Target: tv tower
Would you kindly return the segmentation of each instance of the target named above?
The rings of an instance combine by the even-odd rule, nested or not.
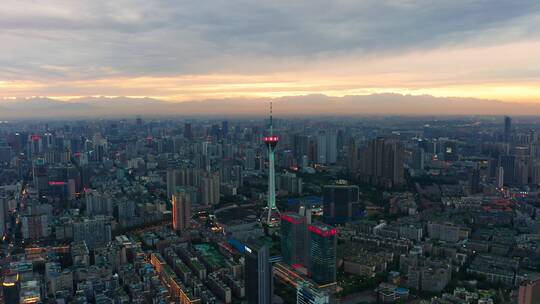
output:
[[[269,132],[269,136],[264,137],[263,140],[266,145],[268,149],[269,168],[268,181],[268,197],[267,206],[268,212],[266,222],[267,226],[271,226],[271,220],[273,212],[280,213],[276,206],[275,180],[275,148],[279,141],[279,137],[273,134],[273,126],[272,107],[272,103],[270,103],[270,115]]]

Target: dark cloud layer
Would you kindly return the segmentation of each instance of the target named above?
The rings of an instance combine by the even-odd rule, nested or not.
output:
[[[81,79],[112,76],[169,75],[189,74],[270,72],[301,67],[317,60],[355,54],[369,57],[403,53],[411,50],[437,48],[455,45],[482,45],[533,38],[537,39],[540,26],[540,2],[535,0],[499,1],[411,0],[389,1],[326,1],[322,0],[278,1],[223,0],[207,1],[132,0],[56,1],[52,0],[29,1],[4,0],[0,5],[0,79],[67,78]]]

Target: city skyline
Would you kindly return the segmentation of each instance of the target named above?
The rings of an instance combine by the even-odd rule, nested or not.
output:
[[[265,303],[330,304],[342,302],[448,304],[488,304],[500,303],[535,304],[540,298],[540,240],[536,237],[540,231],[540,127],[537,117],[500,116],[496,117],[321,117],[302,118],[282,116],[267,107],[265,118],[153,117],[15,120],[0,124],[0,254],[0,303],[91,303]],[[479,282],[466,289],[460,287],[477,278]],[[269,208],[276,211],[268,220]]]
[[[540,5],[534,1],[488,3],[483,1],[461,2],[383,1],[371,2],[341,1],[335,3],[299,1],[293,4],[284,2],[262,3],[232,1],[203,4],[182,2],[173,4],[163,1],[134,3],[95,1],[90,3],[65,1],[36,1],[31,4],[9,1],[0,10],[0,38],[5,48],[0,57],[0,107],[12,99],[40,96],[66,101],[88,96],[152,98],[172,103],[189,101],[234,99],[262,99],[321,94],[334,98],[339,97],[388,93],[421,96],[472,98],[503,101],[509,103],[535,103],[540,101],[538,54],[540,50]]]

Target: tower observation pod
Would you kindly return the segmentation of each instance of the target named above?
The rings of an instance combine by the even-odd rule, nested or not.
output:
[[[273,128],[272,105],[270,102],[270,111],[269,130],[269,134],[263,138],[263,140],[268,150],[269,171],[268,172],[268,185],[267,212],[265,220],[268,227],[275,226],[279,221],[279,211],[276,206],[275,177],[275,149],[279,141],[279,137],[273,134]]]

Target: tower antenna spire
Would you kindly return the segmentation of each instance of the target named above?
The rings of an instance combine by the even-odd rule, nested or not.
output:
[[[270,136],[273,136],[273,117],[272,102],[270,102]]]

